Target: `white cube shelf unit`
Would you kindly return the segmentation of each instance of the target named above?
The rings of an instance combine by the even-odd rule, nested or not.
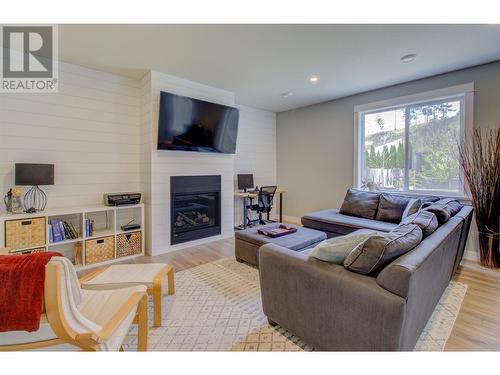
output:
[[[75,207],[46,210],[38,213],[6,214],[0,215],[0,246],[6,247],[12,254],[27,253],[34,251],[56,251],[71,259],[77,269],[86,269],[144,255],[145,249],[144,220],[144,204],[111,207],[103,205],[84,207]],[[49,225],[54,219],[71,223],[76,232],[76,238],[55,242],[50,241]],[[92,248],[94,258],[91,264],[86,262],[87,258],[87,251],[97,243],[107,240],[108,250],[111,237],[114,244],[113,252],[109,251],[106,260],[100,262],[96,250]],[[118,256],[129,252],[117,250],[117,243],[123,244],[125,239],[133,238],[136,242],[140,237],[140,253],[137,248],[132,255]],[[31,224],[37,222],[37,228],[40,228],[40,219],[43,219],[45,233],[33,233],[29,232]],[[85,226],[85,219],[93,219],[93,234],[86,233]],[[141,228],[128,231],[123,231],[120,227],[130,223],[138,224]],[[76,249],[80,245],[80,259],[75,259]]]

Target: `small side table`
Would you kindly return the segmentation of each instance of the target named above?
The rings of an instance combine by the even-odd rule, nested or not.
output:
[[[96,290],[114,289],[139,285],[145,285],[147,288],[147,294],[153,296],[154,310],[154,326],[159,327],[162,323],[162,309],[163,283],[166,276],[168,280],[168,295],[175,294],[174,270],[173,266],[166,264],[158,264],[152,263],[150,264],[134,264],[112,265],[108,267],[98,269],[80,278],[80,283],[82,288]]]

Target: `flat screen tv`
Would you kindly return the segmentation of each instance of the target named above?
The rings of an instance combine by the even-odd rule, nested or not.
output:
[[[239,118],[239,110],[235,108],[165,92],[161,92],[160,97],[158,136],[158,149],[165,150],[195,151],[202,152],[235,153]]]

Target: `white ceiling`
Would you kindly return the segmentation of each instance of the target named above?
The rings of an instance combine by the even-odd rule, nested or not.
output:
[[[278,112],[420,78],[500,59],[500,25],[61,25],[59,29],[59,58],[63,61],[132,77],[141,77],[147,68],[235,92],[237,103],[267,110]],[[405,64],[400,61],[401,56],[415,52],[418,56],[413,63]],[[321,78],[317,85],[310,84],[308,78],[314,74]],[[280,95],[284,92],[293,92],[292,96],[284,98]]]

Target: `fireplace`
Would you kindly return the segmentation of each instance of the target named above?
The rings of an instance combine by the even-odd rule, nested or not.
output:
[[[221,234],[220,212],[221,210],[220,198],[221,190],[221,175],[214,175],[212,176],[172,176],[170,181],[171,189],[171,243],[172,245],[216,235]]]

